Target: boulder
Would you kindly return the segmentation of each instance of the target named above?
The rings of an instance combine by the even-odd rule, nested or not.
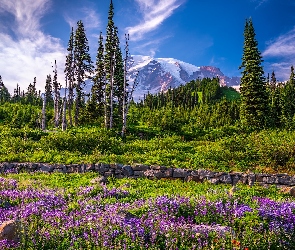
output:
[[[183,169],[174,169],[173,174],[173,178],[184,178],[188,176],[189,175],[187,170]]]
[[[0,227],[0,240],[6,240],[11,241],[18,242],[20,238],[20,226],[19,222],[14,220],[9,220],[11,221],[6,221],[1,224]]]
[[[124,165],[122,168],[123,175],[127,176],[128,177],[133,175],[134,173],[134,172],[131,166],[129,165]]]

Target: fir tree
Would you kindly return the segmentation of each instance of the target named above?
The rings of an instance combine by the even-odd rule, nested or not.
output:
[[[49,75],[47,75],[45,86],[45,91],[46,101],[46,105],[51,105],[53,104],[52,89],[52,81],[50,73]]]
[[[88,112],[89,112],[92,118],[97,118],[97,117],[102,115],[103,111],[104,99],[105,77],[104,60],[104,52],[103,37],[101,32],[100,34],[99,41],[99,45],[96,58],[96,64],[95,75],[92,80],[93,80],[93,85],[91,91],[91,96],[88,108]]]
[[[11,97],[9,92],[5,85],[4,85],[1,75],[0,76],[0,103],[8,102],[10,100],[10,96]]]
[[[37,95],[36,84],[36,77],[34,77],[33,83],[34,84],[30,83],[27,89],[27,92],[25,94],[25,101],[26,103],[35,104],[37,103],[38,93]]]
[[[107,30],[106,34],[105,53],[104,60],[106,76],[105,94],[104,92],[105,98],[105,127],[108,128],[108,127],[112,128],[113,124],[113,105],[114,79],[115,57],[116,43],[117,39],[115,37],[115,27],[113,19],[114,15],[114,8],[113,4],[111,0],[109,8],[108,19]]]
[[[75,75],[76,83],[75,88],[76,92],[75,107],[75,125],[78,125],[80,108],[81,108],[83,101],[83,92],[82,92],[85,82],[85,78],[90,76],[86,75],[93,72],[93,68],[91,58],[89,53],[89,49],[88,42],[85,32],[84,26],[81,20],[77,22],[77,28],[75,32],[74,43],[74,53]]]
[[[295,77],[294,68],[295,67],[291,66],[291,71],[289,80],[283,88],[281,94],[281,100],[282,118],[281,118],[283,125],[284,123],[286,127],[291,127],[295,113],[295,102],[294,104],[295,96]]]
[[[114,35],[115,43],[114,41],[115,53],[115,57],[114,78],[114,98],[117,102],[118,103],[118,107],[117,111],[119,117],[122,117],[123,113],[123,107],[124,89],[124,64],[118,36],[118,30],[116,26],[114,29]],[[125,89],[127,89],[128,85],[127,80],[125,83],[126,84]],[[126,94],[125,97],[126,99]]]
[[[66,84],[67,82],[69,92],[68,97],[68,104],[69,122],[70,126],[72,126],[72,110],[74,97],[74,93],[73,91],[75,86],[74,85],[75,79],[74,75],[75,71],[74,58],[74,31],[72,26],[70,37],[68,44],[68,49],[67,47],[68,54],[66,57],[66,61],[64,73],[66,74]]]
[[[265,127],[267,123],[268,108],[268,100],[267,96],[265,79],[263,75],[264,73],[262,65],[263,60],[260,52],[258,49],[258,43],[255,37],[255,33],[252,21],[251,19],[245,21],[246,23],[244,33],[244,47],[243,52],[242,63],[239,69],[243,69],[242,74],[240,91],[241,95],[241,116],[242,122],[246,125],[253,127],[260,128]]]
[[[60,93],[60,83],[57,82],[57,66],[56,61],[55,59],[54,69],[53,73],[54,73],[53,81],[53,85],[54,101],[54,124],[56,128],[59,126],[59,119],[60,121],[59,111]]]

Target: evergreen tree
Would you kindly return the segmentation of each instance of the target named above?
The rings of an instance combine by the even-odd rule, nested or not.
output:
[[[291,66],[291,72],[289,80],[283,88],[281,94],[281,101],[282,117],[281,119],[283,124],[287,127],[291,127],[295,113],[295,101],[294,103],[295,97],[295,77],[294,68],[295,67]]]
[[[52,81],[50,73],[49,75],[47,75],[45,86],[45,91],[46,101],[46,105],[48,105],[52,106],[53,104],[52,89]]]
[[[74,85],[75,79],[74,75],[75,71],[74,56],[74,31],[72,26],[70,37],[68,44],[68,49],[67,47],[68,54],[66,57],[66,61],[64,73],[66,74],[66,84],[67,82],[69,92],[68,97],[68,104],[69,122],[70,126],[72,126],[72,110],[74,97],[74,93],[73,91],[75,86]]]
[[[103,37],[101,32],[100,34],[99,41],[99,45],[96,58],[96,64],[95,75],[92,80],[93,80],[93,85],[91,91],[91,96],[90,101],[88,105],[88,111],[90,114],[91,118],[96,118],[102,115],[103,113],[104,97],[105,79],[104,58],[104,52]]]
[[[1,75],[0,76],[0,103],[8,102],[10,100],[10,96],[11,97],[9,92],[5,85],[4,85]]]
[[[255,33],[252,21],[251,19],[245,21],[246,23],[244,33],[244,47],[243,52],[242,63],[239,69],[243,69],[242,74],[240,91],[241,95],[241,119],[244,124],[253,127],[260,128],[265,127],[267,123],[268,109],[268,100],[267,96],[265,79],[263,75],[264,73],[262,65],[263,60],[260,52],[258,49],[258,43],[255,37]]]
[[[27,92],[25,94],[25,102],[28,103],[33,104],[37,104],[38,100],[37,101],[38,97],[38,96],[36,88],[36,77],[34,77],[33,85],[31,82],[29,85],[27,89]]]
[[[115,53],[115,57],[114,78],[114,98],[117,102],[118,103],[118,107],[117,111],[119,117],[122,117],[123,112],[123,108],[124,88],[124,65],[123,58],[120,46],[120,44],[118,36],[118,30],[116,26],[114,29],[114,36],[115,42],[114,40]],[[127,81],[125,84],[126,84],[125,89],[127,89],[128,85]],[[126,99],[126,94],[125,97]]]
[[[75,75],[76,83],[75,88],[76,92],[75,107],[75,125],[78,125],[80,108],[82,107],[83,101],[83,92],[82,92],[85,82],[85,78],[90,76],[86,75],[93,72],[93,68],[91,58],[89,53],[89,49],[88,42],[85,32],[84,26],[81,20],[77,22],[77,28],[75,32],[74,43],[74,53]]]
[[[115,37],[115,27],[113,19],[114,15],[114,8],[113,4],[111,0],[109,8],[108,21],[106,34],[105,53],[104,59],[106,76],[105,89],[105,127],[108,128],[108,127],[112,128],[113,124],[113,105],[114,79],[115,57],[116,43],[117,39]]]
[[[56,128],[59,126],[59,122],[60,118],[59,111],[60,93],[60,83],[57,82],[57,66],[56,61],[55,59],[54,69],[53,73],[54,73],[53,81],[53,85],[54,101],[54,124]]]

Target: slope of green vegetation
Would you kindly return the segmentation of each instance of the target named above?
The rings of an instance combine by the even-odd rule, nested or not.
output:
[[[13,129],[1,126],[0,143],[0,161],[64,163],[95,163],[99,162],[131,164],[135,163],[156,164],[177,167],[195,169],[203,168],[222,171],[245,171],[250,170],[256,172],[282,172],[295,173],[295,131],[266,130],[258,132],[244,131],[235,127],[226,127],[222,129],[203,130],[194,139],[186,140],[183,136],[171,133],[169,135],[160,131],[138,128],[133,128],[133,134],[129,134],[124,140],[114,132],[94,127],[85,127],[69,129],[65,132],[60,131],[52,132],[43,132],[39,130],[25,129]]]

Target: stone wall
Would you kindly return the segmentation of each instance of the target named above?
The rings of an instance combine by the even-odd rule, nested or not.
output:
[[[202,169],[196,170],[183,169],[154,165],[150,166],[141,164],[128,165],[118,164],[107,164],[103,163],[93,164],[71,164],[67,165],[61,164],[31,163],[8,163],[0,163],[0,173],[12,171],[22,172],[20,171],[28,172],[39,171],[51,173],[51,172],[72,173],[83,173],[92,171],[98,173],[102,176],[107,177],[112,176],[118,178],[134,178],[145,177],[149,179],[180,179],[184,181],[192,181],[199,182],[208,181],[215,184],[227,184],[236,185],[237,183],[241,183],[251,185],[255,183],[266,186],[272,185],[276,185],[279,187],[288,187],[295,186],[295,176],[291,176],[286,174],[261,174],[233,172],[234,173],[216,172]]]

